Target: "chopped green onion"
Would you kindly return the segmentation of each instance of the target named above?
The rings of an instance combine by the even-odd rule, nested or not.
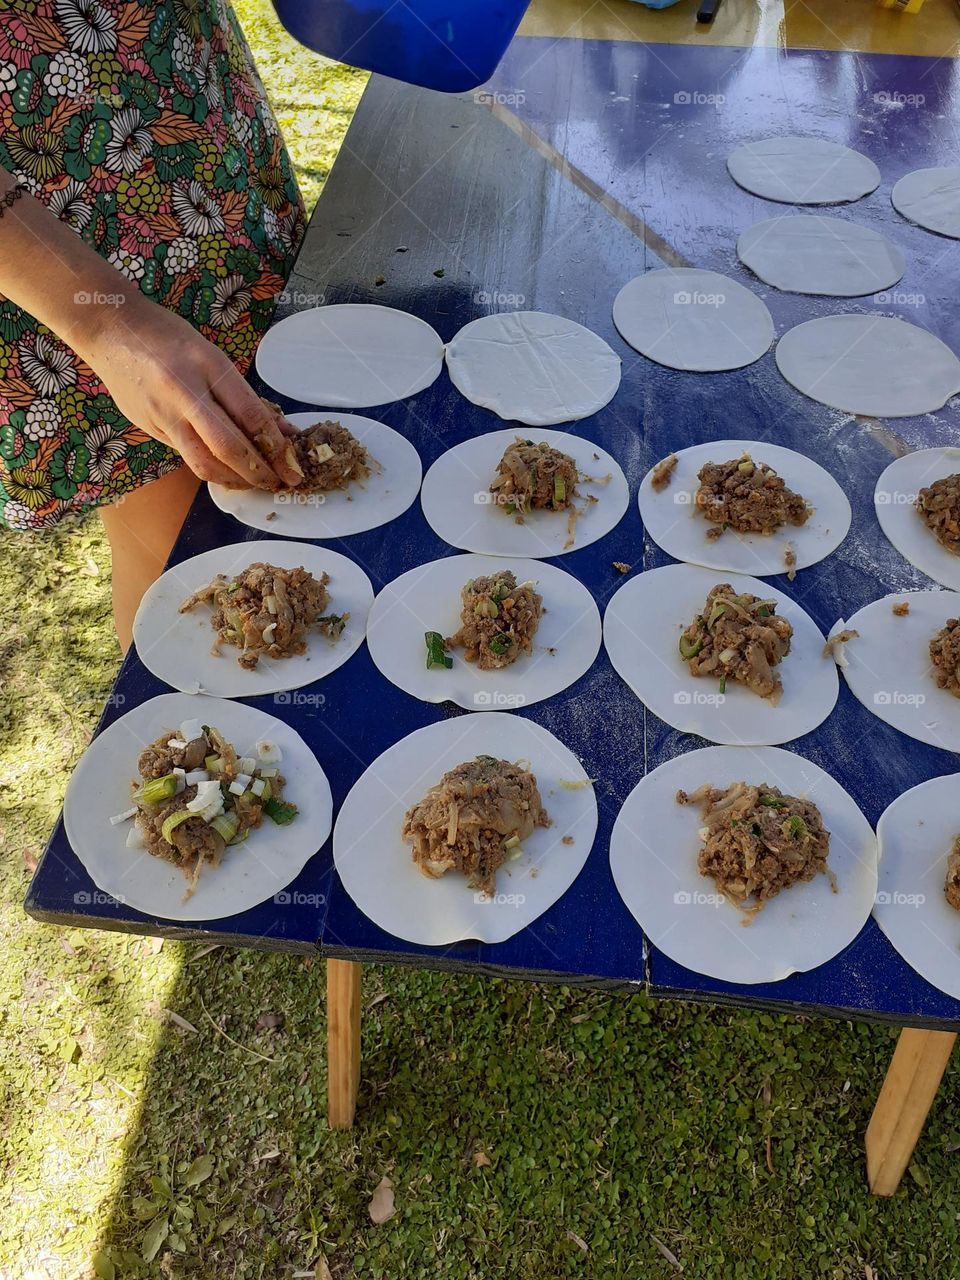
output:
[[[497,764],[498,762],[496,757],[486,754],[481,754],[476,757],[477,762],[481,762],[489,764]]]
[[[797,815],[792,815],[783,825],[784,834],[795,839],[801,838],[807,835],[807,829],[806,824],[803,818]]]
[[[240,817],[234,812],[220,814],[212,819],[209,826],[221,836],[225,844],[230,844],[236,836],[240,826]]]
[[[759,797],[759,802],[762,806],[777,809],[787,808],[786,802],[782,799],[772,795],[767,794]]]
[[[501,632],[491,640],[489,647],[490,651],[497,656],[501,656],[508,652],[511,647],[512,643],[511,637]]]
[[[564,502],[566,498],[566,487],[565,482],[562,476],[558,474],[554,476],[554,502],[559,503]]]
[[[297,806],[272,798],[264,806],[264,810],[271,819],[278,825],[287,825],[297,816]]]
[[[340,637],[346,625],[346,619],[338,615],[326,615],[317,619],[317,625],[323,627],[327,630],[329,636],[335,639]]]
[[[727,677],[725,673],[720,677],[719,688],[719,692],[722,696],[726,691],[726,685]]]
[[[449,669],[453,667],[453,658],[445,652],[443,637],[437,631],[427,631],[424,636],[427,650],[426,665],[427,669],[438,667]]]
[[[698,636],[695,640],[691,641],[686,638],[685,634],[682,634],[679,641],[679,650],[681,657],[685,660],[689,660],[698,655],[701,651],[703,647],[703,641],[702,636]]]
[[[172,772],[161,777],[146,780],[139,792],[135,794],[134,798],[137,802],[149,805],[156,805],[174,796],[177,792],[178,778],[176,774]]]
[[[182,809],[167,816],[162,825],[161,831],[162,837],[167,843],[172,843],[171,836],[175,828],[196,815],[186,809]]]
[[[505,505],[505,511],[510,515],[515,515],[517,508],[515,502],[510,502]]]
[[[204,762],[204,767],[208,773],[216,773],[220,771],[222,763],[221,757],[215,754],[206,756]]]

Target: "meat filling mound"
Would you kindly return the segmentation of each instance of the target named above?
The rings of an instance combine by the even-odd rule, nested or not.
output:
[[[949,905],[960,912],[960,834],[954,840],[952,849],[948,857],[947,868],[944,890],[945,896]]]
[[[534,510],[563,511],[572,507],[577,491],[578,472],[576,463],[571,457],[543,442],[538,443],[518,437],[506,450],[497,466],[496,473],[490,489],[498,504],[509,514],[519,518]]]
[[[733,904],[755,912],[782,890],[827,871],[830,833],[824,829],[821,813],[813,802],[784,794],[776,787],[738,782],[724,789],[705,784],[691,794],[679,791],[676,798],[679,804],[694,804],[700,807],[702,821],[698,868],[701,875],[713,878],[719,891]]]
[[[929,650],[937,686],[960,698],[960,618],[947,619],[946,625],[931,639]]]
[[[477,663],[479,670],[496,670],[510,665],[520,656],[530,652],[543,610],[542,598],[529,581],[519,585],[512,571],[474,578],[465,585],[461,593],[461,626],[457,633],[445,641],[447,648],[463,647],[466,661]]]
[[[672,453],[653,468],[651,475],[651,484],[654,490],[658,492],[662,491],[670,485],[674,472],[678,464],[679,460],[676,454]]]
[[[740,533],[772,534],[785,525],[803,526],[809,518],[811,509],[803,497],[789,489],[774,469],[763,463],[755,462],[747,453],[738,458],[721,463],[706,463],[697,474],[700,483],[695,495],[695,509],[709,522],[715,526],[706,536],[717,539],[728,527]]]
[[[258,562],[233,577],[220,575],[181,604],[179,612],[187,612],[199,604],[208,604],[213,611],[211,620],[215,635],[211,652],[219,657],[221,643],[240,648],[238,663],[247,670],[255,669],[261,657],[279,659],[305,653],[308,632],[314,627],[333,640],[340,636],[349,617],[324,613],[329,601],[327,590],[329,576],[324,572],[318,579],[302,567],[284,569]]]
[[[960,472],[936,481],[931,485],[922,489],[917,496],[916,508],[921,518],[942,545],[953,554],[960,554]]]
[[[776,601],[762,599],[747,593],[737,594],[729,584],[718,584],[709,592],[703,609],[682,633],[679,643],[679,651],[693,676],[719,678],[722,693],[728,680],[734,680],[776,705],[783,691],[780,676],[774,669],[789,652],[793,633],[791,623],[776,614]]]
[[[366,449],[347,428],[332,420],[321,421],[291,437],[296,460],[304,476],[304,482],[289,492],[297,495],[323,492],[346,488],[351,482],[366,480],[371,473],[372,465]]]
[[[402,839],[413,846],[412,859],[422,874],[435,879],[454,869],[467,877],[470,887],[490,895],[494,894],[496,872],[506,862],[520,855],[522,843],[539,827],[547,827],[551,823],[543,807],[535,776],[519,765],[484,754],[451,770],[406,813],[402,827]]]

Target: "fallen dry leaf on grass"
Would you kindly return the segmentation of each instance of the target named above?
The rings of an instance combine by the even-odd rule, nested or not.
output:
[[[683,1266],[673,1252],[660,1240],[655,1236],[650,1236],[657,1249],[666,1260],[679,1271],[683,1271]]]
[[[315,1274],[316,1280],[332,1280],[332,1274],[325,1258],[322,1255],[318,1260],[316,1265]]]
[[[589,1253],[589,1247],[586,1241],[581,1236],[570,1230],[565,1232],[567,1238],[575,1244],[583,1253]]]
[[[476,1151],[473,1156],[473,1160],[474,1166],[478,1168],[491,1166],[491,1161],[487,1155],[481,1151]]]
[[[395,1212],[393,1184],[389,1177],[384,1176],[376,1188],[367,1209],[371,1220],[375,1225],[381,1225],[391,1218]]]

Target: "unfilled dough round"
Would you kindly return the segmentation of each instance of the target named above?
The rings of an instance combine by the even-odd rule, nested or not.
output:
[[[899,250],[881,235],[870,228],[840,218],[817,214],[781,215],[746,228],[737,241],[738,258],[761,280],[783,291],[814,295],[852,297],[870,294],[890,288],[900,280],[905,270],[905,261]]]
[[[960,791],[960,773],[930,779],[899,796],[880,817],[877,830],[880,850],[880,871],[877,898],[873,913],[882,932],[906,962],[929,983],[956,999],[960,999],[960,914],[947,903],[944,890],[948,859],[958,832],[956,798]]]
[[[809,205],[830,204],[856,200],[876,189],[882,179],[877,166],[865,156],[841,144],[810,137],[786,136],[763,139],[742,145],[728,157],[727,166],[730,175],[738,185],[755,195],[778,202]]]
[[[916,509],[916,502],[920,491],[940,480],[960,473],[960,448],[940,447],[908,453],[890,464],[878,480],[874,496],[875,509],[879,524],[892,545],[915,567],[938,583],[955,591],[960,591],[960,556],[947,550],[925,523]]]
[[[629,795],[614,824],[610,840],[610,867],[621,898],[650,941],[678,964],[723,981],[742,983],[771,982],[824,964],[854,940],[869,917],[877,887],[876,836],[860,809],[839,783],[811,760],[779,748],[720,747],[690,751],[674,757],[647,774]],[[837,879],[836,893],[825,873],[789,887],[770,899],[746,928],[742,912],[719,895],[714,880],[698,873],[700,815],[696,806],[676,804],[678,789],[691,793],[705,783],[722,789],[739,781],[777,786],[785,794],[806,797],[818,806],[831,837],[827,864]]]
[[[904,217],[930,231],[952,238],[960,239],[960,164],[920,169],[907,174],[895,184],[891,196],[892,205]]]
[[[909,417],[939,410],[960,388],[960,361],[948,346],[924,329],[896,318],[855,314],[819,317],[796,326],[779,339],[775,358],[781,374],[795,388],[818,402],[857,415],[879,417]]]
[[[305,310],[286,317],[268,331],[257,350],[256,369],[265,382],[283,394],[306,403],[335,408],[369,408],[404,399],[432,385],[442,369],[444,346],[438,334],[422,319],[398,309],[369,304],[338,304]]]
[[[507,420],[542,426],[583,419],[599,411],[614,397],[620,383],[620,359],[604,340],[584,326],[560,316],[534,311],[519,311],[487,315],[469,323],[460,330],[447,347],[446,360],[452,382],[467,399]]]
[[[756,361],[768,350],[775,334],[772,319],[766,305],[751,291],[729,277],[714,272],[690,268],[666,268],[650,271],[629,281],[619,292],[613,304],[613,320],[620,334],[637,351],[664,366],[685,371],[710,372],[740,368]]]

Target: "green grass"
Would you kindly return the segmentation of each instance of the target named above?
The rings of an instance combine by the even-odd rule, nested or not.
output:
[[[0,932],[0,1276],[5,1280],[129,1277],[278,1280],[303,1272],[386,1280],[561,1280],[661,1280],[678,1275],[655,1241],[681,1260],[688,1280],[837,1280],[956,1276],[959,1131],[949,1108],[960,1078],[952,1069],[904,1186],[890,1203],[870,1199],[863,1182],[862,1135],[894,1042],[889,1030],[454,977],[369,968],[365,978],[364,1073],[356,1130],[333,1134],[325,1128],[323,976],[320,961],[39,927],[20,908],[28,877],[119,662],[109,618],[108,554],[95,520],[47,536],[5,535],[0,550],[2,716]],[[278,31],[263,2],[238,5],[310,191],[322,182],[362,84],[362,76],[300,54]],[[381,1227],[371,1224],[366,1206],[384,1174],[395,1182],[396,1215]],[[265,1013],[282,1015],[280,1029],[257,1026]]]

